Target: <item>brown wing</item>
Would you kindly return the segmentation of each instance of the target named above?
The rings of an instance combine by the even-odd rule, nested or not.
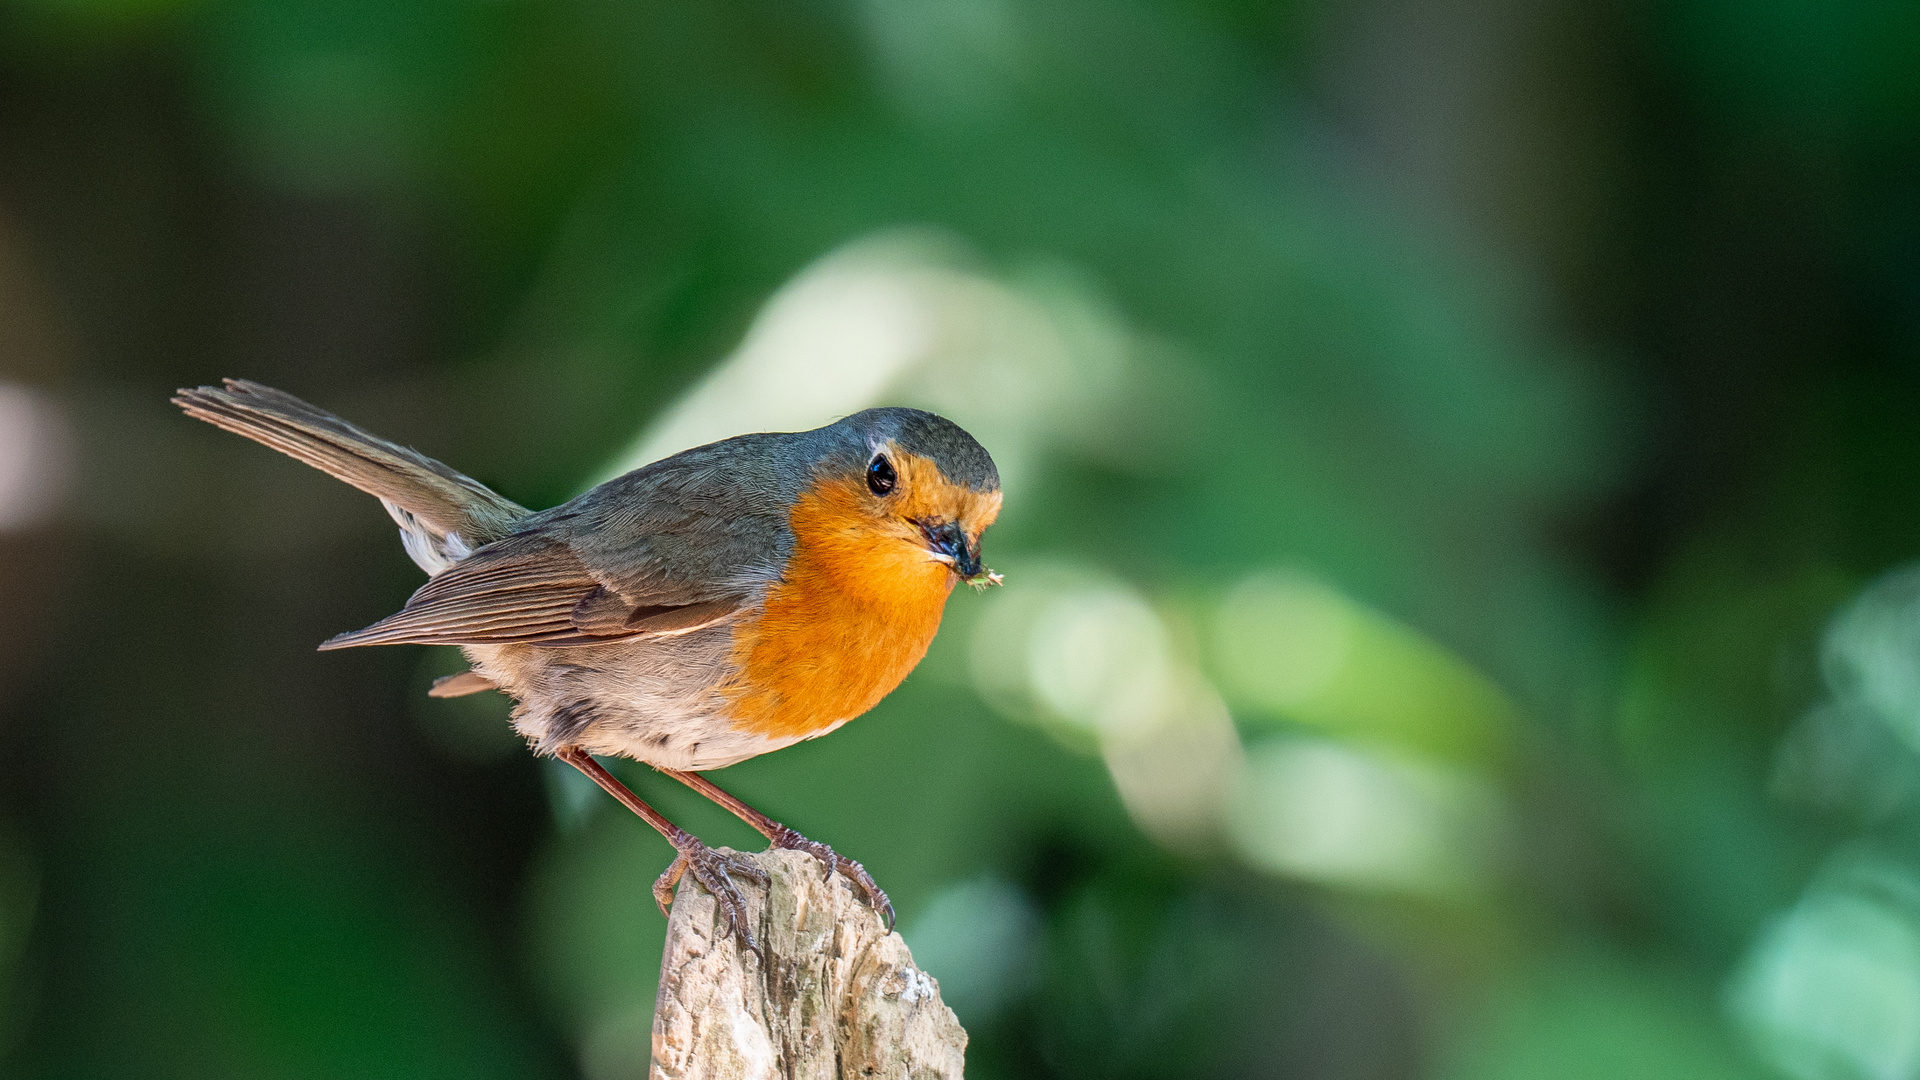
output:
[[[521,644],[565,646],[600,644],[644,635],[687,631],[717,621],[741,606],[742,596],[687,596],[683,591],[669,597],[627,596],[601,583],[565,542],[547,537],[513,538],[477,552],[418,589],[401,611],[362,630],[337,636],[319,646],[323,650],[385,644]]]

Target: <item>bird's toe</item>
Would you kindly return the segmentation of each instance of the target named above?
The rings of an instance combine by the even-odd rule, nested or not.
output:
[[[729,930],[739,938],[747,950],[759,956],[760,948],[752,930],[752,923],[745,897],[733,880],[736,875],[763,885],[769,881],[767,874],[753,863],[733,853],[716,850],[695,839],[680,848],[674,861],[653,885],[654,894],[664,913],[670,904],[681,877],[688,874],[715,899]]]
[[[772,839],[771,848],[800,851],[813,856],[823,864],[829,879],[837,872],[847,878],[882,919],[889,933],[895,925],[895,913],[887,895],[859,862],[841,856],[826,844],[812,840],[785,826],[780,826],[780,832]]]

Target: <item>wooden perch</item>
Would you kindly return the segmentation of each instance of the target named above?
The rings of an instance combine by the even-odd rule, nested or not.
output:
[[[765,957],[764,964],[728,933],[713,897],[686,876],[679,885],[670,916],[653,1027],[650,1080],[950,1080],[961,1080],[966,1034],[940,997],[936,981],[916,968],[901,936],[884,931],[879,917],[838,874],[828,881],[820,861],[797,851],[771,851],[740,856],[767,872],[765,887],[736,875]]]

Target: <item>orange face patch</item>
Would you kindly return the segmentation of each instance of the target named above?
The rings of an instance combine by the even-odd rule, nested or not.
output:
[[[987,493],[950,482],[935,463],[924,457],[901,451],[890,445],[884,449],[895,467],[899,480],[898,494],[890,501],[891,510],[885,515],[901,526],[900,536],[919,542],[917,529],[903,523],[915,521],[957,522],[963,526],[970,541],[977,542],[982,531],[996,519],[1002,503],[1002,494],[998,491]],[[883,501],[861,492],[871,502],[880,505]]]
[[[934,559],[915,520],[959,522],[973,543],[998,514],[1001,496],[950,483],[930,460],[888,448],[900,482],[892,498],[874,497],[859,477],[825,479],[801,495],[788,515],[796,545],[781,580],[769,590],[761,617],[737,629],[733,656],[741,671],[724,691],[731,699],[734,727],[773,738],[802,737],[820,732],[869,709],[899,684],[924,656],[936,631],[955,578],[946,565]]]

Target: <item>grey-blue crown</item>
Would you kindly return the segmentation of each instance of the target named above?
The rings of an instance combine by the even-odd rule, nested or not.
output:
[[[933,413],[905,407],[885,407],[866,410],[848,417],[842,423],[874,442],[890,440],[904,450],[932,460],[950,481],[988,492],[1000,490],[1000,478],[991,456],[970,434],[953,422]]]

